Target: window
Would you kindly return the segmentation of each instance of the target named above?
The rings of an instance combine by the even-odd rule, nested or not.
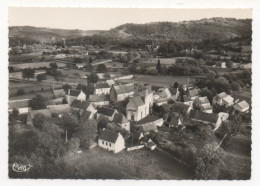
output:
[[[106,141],[106,147],[108,145]]]
[[[102,144],[104,144],[104,141],[102,141]]]
[[[141,118],[143,118],[142,115],[142,111],[141,114]]]
[[[111,147],[111,143],[109,143],[110,148]]]
[[[131,115],[131,120],[134,120],[134,114]]]

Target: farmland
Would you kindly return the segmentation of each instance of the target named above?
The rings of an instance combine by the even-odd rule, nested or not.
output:
[[[101,149],[99,147],[95,147],[89,151],[84,152],[80,154],[69,154],[64,158],[67,163],[76,167],[86,178],[97,179],[101,178],[104,179],[170,179],[193,179],[193,174],[188,169],[168,156],[156,150],[154,151],[150,151],[146,149],[141,149],[136,151],[126,152],[128,151],[123,151],[117,154],[114,154]]]

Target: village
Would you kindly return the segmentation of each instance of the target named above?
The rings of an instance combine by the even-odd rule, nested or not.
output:
[[[104,37],[88,36],[84,38],[57,38],[53,36],[46,37],[44,42],[32,42],[25,37],[15,36],[10,35],[9,58],[9,96],[8,107],[9,119],[10,161],[25,162],[31,162],[36,165],[34,169],[36,173],[30,173],[30,177],[50,177],[108,179],[132,178],[141,179],[235,179],[239,178],[247,179],[249,175],[251,156],[251,111],[252,107],[251,98],[251,40],[243,37],[234,37],[229,40],[208,44],[206,40],[198,44],[173,41],[157,43],[144,40],[134,46],[131,40],[111,40]],[[42,165],[46,163],[53,171],[46,171]],[[10,172],[12,177],[21,177],[17,173]]]

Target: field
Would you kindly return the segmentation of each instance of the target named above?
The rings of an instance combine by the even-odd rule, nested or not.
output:
[[[223,160],[221,167],[221,175],[220,173],[221,179],[250,179],[251,173],[251,134],[250,129],[242,129],[240,133],[236,136],[232,137],[229,143],[225,148],[225,157]]]
[[[85,178],[98,179],[193,179],[193,174],[190,170],[174,160],[169,156],[156,150],[152,151],[146,149],[142,149],[134,151],[128,152],[124,150],[116,154],[109,152],[98,147],[94,147],[93,149],[84,152],[80,154],[69,154],[65,157],[65,161],[76,168],[81,171]]]
[[[140,82],[149,83],[154,86],[160,86],[158,87],[168,86],[174,84],[176,82],[178,82],[180,84],[187,84],[188,82],[188,77],[182,76],[173,76],[163,75],[159,76],[145,75],[135,75],[133,79],[131,79],[137,82]],[[191,82],[196,80],[194,79],[197,77],[189,77],[189,81]]]
[[[39,62],[23,63],[16,63],[14,62],[10,65],[16,68],[22,69],[27,68],[36,68],[45,67],[49,67],[49,64],[52,62]],[[64,63],[60,63],[56,62],[59,68],[60,67],[64,67],[67,65]]]
[[[33,95],[35,95],[36,92],[51,91],[49,90],[53,87],[51,85],[35,83],[29,82],[25,82],[9,81],[9,92],[10,100],[13,99],[14,99],[14,97],[21,99],[26,99],[27,97],[31,98],[32,96]],[[15,95],[18,89],[24,89],[26,94],[32,94],[32,95],[31,96],[27,95],[20,96],[18,97]]]

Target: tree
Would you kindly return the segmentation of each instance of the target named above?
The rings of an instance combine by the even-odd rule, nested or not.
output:
[[[26,68],[22,70],[22,77],[25,79],[29,80],[30,78],[34,78],[35,71],[33,71],[35,70],[30,68]]]
[[[98,121],[98,129],[101,129],[106,128],[108,121],[108,120],[105,116],[101,115],[98,119],[97,123]]]
[[[159,58],[157,64],[156,68],[159,74],[161,73],[161,66]]]
[[[233,64],[233,62],[231,61],[227,61],[226,64],[227,69],[228,68],[232,68]]]
[[[96,73],[93,72],[92,71],[88,77],[88,81],[92,83],[97,83],[98,79],[99,79]]]
[[[96,71],[100,73],[108,72],[107,71],[107,67],[103,64],[99,64],[97,67]]]
[[[46,80],[46,75],[44,74],[40,74],[35,77],[37,77],[37,81],[40,82],[43,80]]]
[[[179,87],[179,83],[177,82],[175,82],[173,86],[174,88],[178,88]]]
[[[84,149],[88,148],[91,144],[92,141],[94,141],[97,135],[97,124],[96,120],[92,119],[87,119],[89,120],[82,121],[80,129],[76,132],[75,132],[73,136],[76,137],[78,137],[80,140],[80,147]]]
[[[195,172],[197,179],[207,179],[205,180],[212,179],[216,179],[218,178],[220,162],[223,157],[223,152],[221,148],[216,148],[215,146],[211,145],[205,145],[203,148],[199,149],[195,162],[196,165]]]
[[[33,120],[33,124],[35,128],[40,129],[44,128],[43,127],[44,122],[46,119],[46,117],[44,115],[40,114],[36,114]]]
[[[47,108],[46,107],[46,103],[45,105],[46,98],[39,94],[37,95],[33,98],[30,100],[29,99],[28,106],[30,107],[34,110],[38,110]]]
[[[53,62],[49,64],[50,68],[55,69],[59,68],[58,67],[56,62]]]
[[[201,108],[201,103],[199,99],[200,98],[196,98],[193,102],[193,107],[195,110],[199,110],[200,112]]]
[[[25,94],[25,90],[21,88],[22,89],[18,89],[16,93],[17,96],[24,95]]]
[[[66,92],[67,95],[69,89],[73,88],[70,86],[72,85],[66,84],[62,86],[63,90]]]
[[[89,59],[89,64],[92,64],[93,60],[91,56]]]
[[[61,125],[62,123],[62,127],[67,133],[68,137],[71,137],[73,133],[79,129],[80,125],[80,124],[77,118],[75,117],[77,116],[66,114],[64,114],[62,118]]]

